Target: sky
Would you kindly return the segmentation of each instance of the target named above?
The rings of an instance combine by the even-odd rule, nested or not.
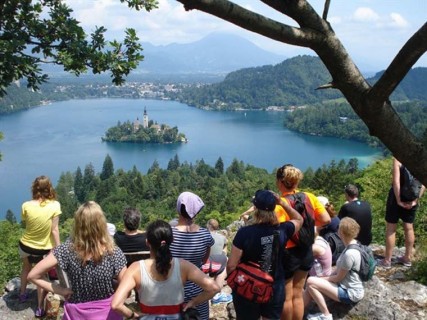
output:
[[[300,54],[316,55],[312,50],[281,43],[243,29],[206,13],[195,10],[185,11],[182,4],[174,0],[159,0],[159,8],[149,12],[132,10],[118,0],[65,0],[74,11],[74,17],[79,20],[87,33],[92,32],[96,26],[106,26],[108,39],[123,39],[125,27],[133,27],[142,42],[149,42],[155,45],[165,45],[173,43],[190,43],[201,39],[211,33],[218,32],[235,34],[245,38],[264,49],[290,58]],[[383,69],[387,67],[403,45],[427,20],[427,0],[332,0],[329,11],[328,20],[356,64],[362,64],[375,70]],[[280,22],[297,26],[295,22],[267,6],[260,1],[250,0],[233,0],[236,4],[266,16]],[[311,0],[310,3],[321,16],[325,0]],[[424,54],[415,66],[427,67],[427,54]]]

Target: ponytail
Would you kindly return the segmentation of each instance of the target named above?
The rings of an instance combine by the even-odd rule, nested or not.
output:
[[[156,250],[155,255],[155,261],[156,271],[162,275],[166,277],[171,267],[172,255],[171,253],[169,244],[167,244],[165,240],[163,240],[159,248]]]
[[[155,254],[155,263],[156,271],[163,276],[167,275],[171,267],[172,255],[170,249],[170,245],[173,240],[173,235],[171,226],[166,222],[162,220],[157,220],[147,225],[147,239],[151,247]]]

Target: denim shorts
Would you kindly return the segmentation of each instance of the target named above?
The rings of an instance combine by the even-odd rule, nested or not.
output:
[[[348,294],[347,289],[344,288],[340,286],[338,286],[338,298],[340,302],[347,304],[353,304],[354,302],[350,299]]]

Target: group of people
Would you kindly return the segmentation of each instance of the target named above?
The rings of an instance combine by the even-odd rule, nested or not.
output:
[[[123,214],[124,230],[115,232],[114,237],[109,234],[106,219],[101,207],[94,201],[85,202],[75,211],[73,228],[68,239],[61,244],[58,227],[61,209],[50,180],[45,176],[36,178],[32,186],[32,200],[23,203],[21,219],[27,228],[19,243],[19,251],[23,262],[19,302],[28,301],[27,282],[31,281],[37,286],[38,304],[35,315],[42,318],[45,314],[44,299],[48,291],[64,296],[64,319],[138,319],[151,320],[160,319],[182,319],[182,313],[196,308],[199,319],[209,320],[209,301],[233,301],[238,319],[303,319],[313,301],[321,313],[307,316],[307,319],[333,319],[326,303],[326,298],[348,304],[356,303],[364,297],[364,286],[358,274],[361,258],[360,251],[348,247],[357,242],[368,245],[372,240],[372,213],[368,203],[359,199],[359,191],[355,185],[347,185],[344,190],[346,201],[337,214],[327,198],[304,192],[304,205],[310,207],[317,235],[312,246],[302,248],[295,237],[305,221],[293,206],[292,197],[298,193],[298,186],[303,177],[301,170],[287,163],[276,171],[277,194],[270,190],[258,190],[252,199],[253,206],[241,216],[249,222],[237,231],[227,258],[227,239],[217,232],[219,225],[215,219],[208,220],[207,228],[199,226],[194,219],[204,207],[203,199],[191,192],[182,192],[177,199],[176,209],[178,216],[172,224],[159,219],[148,225],[144,233],[139,230],[141,214],[137,209],[127,208]],[[414,238],[412,225],[419,198],[424,192],[423,185],[417,199],[409,201],[400,198],[400,172],[402,165],[394,158],[392,187],[387,202],[386,219],[387,223],[386,254],[380,265],[387,268],[391,266],[391,255],[395,240],[396,225],[399,219],[404,220],[406,253],[398,260],[409,267],[413,252]],[[268,303],[255,303],[246,299],[233,290],[232,297],[221,292],[225,277],[234,271],[241,262],[256,262],[263,271],[270,273],[274,278],[273,295]],[[332,253],[328,243],[321,236],[328,232],[336,232],[346,248],[332,269]],[[45,274],[56,266],[68,275],[69,287],[46,280]],[[141,251],[149,251],[149,258],[131,263],[127,262],[124,252]],[[130,309],[125,302],[132,290],[137,292],[138,310]],[[202,271],[202,265],[219,265],[215,273]],[[32,261],[34,257],[45,257],[32,268]],[[280,250],[274,250],[278,240]]]
[[[298,186],[303,177],[302,171],[288,163],[276,171],[276,184],[280,194],[280,198],[272,192],[270,196],[264,194],[264,198],[270,197],[269,205],[258,199],[259,193],[255,194],[253,206],[241,215],[247,225],[239,230],[234,239],[227,269],[231,273],[239,262],[250,260],[266,265],[265,270],[271,270],[272,266],[264,262],[272,259],[265,256],[265,252],[272,252],[263,248],[268,242],[265,235],[256,230],[258,228],[271,233],[271,226],[277,225],[284,234],[285,249],[279,259],[282,263],[275,270],[281,270],[282,274],[275,273],[274,295],[269,303],[258,306],[243,299],[233,292],[233,299],[238,319],[303,319],[304,315],[309,319],[332,319],[332,315],[328,309],[326,301],[330,299],[346,304],[355,304],[364,297],[364,286],[359,274],[362,254],[352,245],[356,244],[369,245],[372,240],[372,213],[369,203],[359,199],[359,191],[356,185],[350,184],[344,187],[345,202],[337,214],[332,204],[323,196],[316,197],[311,193],[305,192],[305,205],[310,208],[315,224],[315,241],[311,247],[305,248],[297,245],[292,236],[301,226],[292,207],[285,206],[293,201],[291,195],[298,193]],[[392,185],[387,201],[386,217],[387,227],[385,259],[378,262],[380,266],[389,268],[391,263],[391,254],[394,247],[396,227],[399,219],[403,219],[405,231],[405,256],[398,258],[399,263],[409,266],[413,250],[414,238],[412,225],[419,200],[425,188],[421,187],[416,199],[405,200],[401,197],[400,186],[403,182],[399,175],[404,167],[397,159],[393,159]],[[330,245],[324,238],[328,233],[336,233],[344,247],[334,267],[332,261],[332,251]],[[307,314],[313,301],[321,312],[314,314]],[[293,227],[288,223],[292,221]],[[271,220],[265,220],[267,216]]]

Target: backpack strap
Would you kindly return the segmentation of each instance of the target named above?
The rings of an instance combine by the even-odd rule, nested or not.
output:
[[[353,244],[349,244],[342,253],[343,254],[349,249],[356,249],[359,253],[361,256],[362,254],[361,252],[362,248],[361,248],[359,243],[351,243]],[[356,270],[352,267],[353,268],[349,269],[355,272],[359,272]],[[361,262],[359,263],[362,263],[362,255],[361,257]],[[360,271],[360,265],[359,267],[359,271]]]

